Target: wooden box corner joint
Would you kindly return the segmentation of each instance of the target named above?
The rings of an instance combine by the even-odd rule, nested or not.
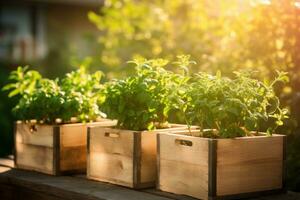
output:
[[[174,125],[173,127],[166,129],[162,129],[151,131],[135,131],[118,129],[113,127],[90,127],[88,131],[87,177],[90,179],[116,184],[132,188],[139,189],[151,187],[154,187],[156,183],[157,171],[156,163],[157,161],[156,136],[158,132],[166,132],[176,130],[186,129],[186,126]]]

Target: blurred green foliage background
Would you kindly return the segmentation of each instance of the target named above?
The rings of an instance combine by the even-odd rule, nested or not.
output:
[[[300,137],[298,125],[300,121],[300,40],[300,3],[293,0],[248,0],[244,1],[236,0],[219,1],[179,0],[147,0],[133,1],[125,0],[121,1],[111,0],[105,2],[104,6],[98,13],[89,12],[88,17],[98,28],[101,33],[98,39],[101,50],[99,54],[100,65],[104,66],[108,77],[121,76],[126,72],[130,73],[125,61],[138,57],[154,58],[163,57],[171,60],[178,54],[189,54],[198,63],[191,68],[191,72],[206,71],[214,73],[218,70],[230,77],[234,70],[248,69],[257,71],[257,79],[266,80],[274,77],[276,69],[289,72],[290,81],[288,85],[278,87],[277,92],[284,106],[289,108],[291,117],[278,132],[288,134],[288,183],[289,189],[300,191]]]
[[[205,71],[214,73],[219,69],[225,76],[232,76],[233,70],[248,69],[258,71],[256,75],[258,79],[267,80],[275,76],[275,69],[289,72],[290,82],[286,85],[282,85],[277,88],[277,92],[284,106],[289,108],[291,117],[278,132],[288,134],[288,186],[291,190],[300,191],[300,137],[298,124],[300,119],[300,2],[293,0],[218,0],[212,1],[202,0],[107,0],[98,12],[92,11],[87,14],[88,18],[99,30],[99,37],[85,36],[88,44],[93,53],[85,58],[76,56],[76,52],[71,51],[66,43],[56,46],[63,51],[51,51],[46,59],[39,63],[43,66],[42,71],[49,77],[60,76],[71,68],[68,66],[76,66],[82,63],[89,66],[91,70],[102,70],[106,75],[106,80],[116,77],[123,77],[131,73],[133,67],[127,66],[126,61],[139,57],[152,58],[161,57],[172,60],[179,54],[190,54],[192,59],[196,61],[197,65],[192,65],[191,72]],[[9,148],[12,144],[12,117],[9,110],[13,103],[1,92],[0,109],[2,114],[0,122],[1,126],[0,155],[11,153]],[[1,70],[1,86],[6,80],[8,71]]]

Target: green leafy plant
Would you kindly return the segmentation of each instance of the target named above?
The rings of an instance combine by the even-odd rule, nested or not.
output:
[[[3,89],[5,91],[10,90],[10,92],[7,96],[12,97],[18,95],[26,95],[32,93],[36,88],[37,83],[41,80],[42,77],[39,72],[32,70],[28,70],[28,66],[23,67],[19,66],[16,70],[11,72],[9,78],[12,82],[4,86]]]
[[[276,83],[281,82],[286,82],[288,79],[286,73],[278,72],[278,77],[270,84],[259,81],[255,79],[251,78],[251,73],[242,72],[235,72],[236,77],[233,79],[222,77],[220,72],[215,76],[205,73],[199,73],[194,76],[185,92],[184,100],[186,106],[182,111],[185,115],[188,124],[195,124],[199,126],[203,137],[216,137],[227,138],[240,137],[250,135],[255,131],[261,130],[261,122],[266,123],[268,120],[270,125],[266,133],[272,134],[277,127],[283,125],[283,121],[287,116],[287,110],[279,108],[279,99],[275,94],[273,88]]]
[[[179,103],[177,97],[179,93],[178,89],[179,85],[183,84],[187,81],[185,76],[168,71],[163,68],[168,64],[168,60],[159,59],[153,60],[136,60],[128,62],[135,65],[136,69],[136,74],[123,80],[114,80],[106,85],[105,92],[106,99],[101,107],[107,113],[109,118],[116,119],[118,120],[118,125],[120,128],[132,130],[151,130],[157,128],[163,128],[167,126],[168,120],[168,115],[170,110],[179,108]]]
[[[10,90],[9,96],[19,95],[20,98],[18,103],[13,110],[13,112],[19,120],[29,120],[34,119],[40,122],[51,124],[55,123],[58,118],[64,123],[68,122],[73,118],[81,122],[96,120],[98,117],[103,116],[98,106],[98,101],[101,96],[100,92],[101,86],[100,82],[101,76],[101,72],[96,72],[93,74],[88,74],[85,68],[83,67],[66,75],[61,81],[59,79],[53,80],[43,78],[37,71],[29,70],[26,68],[19,67],[16,71],[11,72],[10,80],[14,82],[4,86],[3,90]]]
[[[61,87],[64,92],[66,96],[70,96],[76,98],[78,102],[80,102],[78,110],[79,111],[77,116],[81,121],[85,121],[94,120],[98,117],[106,117],[106,115],[99,110],[98,102],[103,100],[103,96],[102,91],[103,87],[100,83],[101,78],[103,74],[100,70],[92,74],[87,73],[86,67],[82,66],[76,71],[66,74],[66,76],[61,82]],[[70,110],[74,109],[70,105]]]

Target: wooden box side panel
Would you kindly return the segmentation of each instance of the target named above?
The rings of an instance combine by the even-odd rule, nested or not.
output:
[[[36,125],[33,130],[29,130],[32,128],[28,124],[22,123],[16,123],[15,134],[15,166],[18,168],[36,171],[45,173],[50,174],[54,174],[53,157],[53,127],[45,125]]]
[[[140,163],[141,161],[141,166],[140,170],[141,170],[140,182],[145,184],[149,186],[155,186],[157,175],[157,165],[156,167],[157,159],[156,161],[157,153],[157,144],[156,139],[157,133],[148,131],[146,131],[141,133],[141,158]]]
[[[16,123],[16,129],[15,127],[16,135],[16,142],[25,144],[43,146],[49,147],[53,148],[53,126],[47,125],[32,125],[25,123]]]
[[[64,172],[65,171],[84,171],[86,168],[86,156],[87,152],[86,148],[87,140],[87,126],[84,124],[71,124],[69,125],[63,125],[59,127],[60,133],[60,171]]]
[[[217,140],[217,171],[216,169],[217,178],[216,182],[217,186],[217,196],[256,192],[260,191],[273,190],[282,188],[283,168],[283,136],[275,136],[271,137],[258,137],[248,138],[226,139]]]
[[[155,186],[157,175],[157,134],[160,133],[170,133],[174,132],[187,131],[187,125],[174,124],[170,124],[171,126],[170,128],[162,129],[158,129],[150,131],[143,131],[141,134],[141,166],[140,171],[141,169],[140,183],[146,187]]]
[[[134,141],[134,132],[130,131],[120,130],[111,128],[95,127],[90,127],[89,139],[88,174],[88,178],[103,181],[117,184],[129,187],[133,187],[133,163]]]
[[[181,194],[203,199],[208,199],[208,167],[209,141],[206,139],[181,135],[169,134],[158,134],[158,182],[157,187],[161,190],[177,194]]]

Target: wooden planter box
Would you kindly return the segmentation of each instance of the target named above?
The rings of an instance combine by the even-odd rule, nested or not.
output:
[[[213,139],[173,134],[157,134],[158,156],[158,177],[157,188],[164,191],[173,193],[186,195],[201,199],[231,199],[242,198],[285,191],[285,155],[286,137],[282,135],[246,137],[231,139]]]
[[[163,129],[152,131],[135,131],[115,129],[116,128],[90,127],[88,130],[88,147],[87,170],[87,177],[90,179],[107,182],[137,189],[140,188],[154,187],[156,182],[157,173],[156,166],[156,157],[157,153],[156,148],[156,134],[159,132],[168,132],[180,129],[185,129],[187,126],[175,125],[173,128]]]
[[[14,152],[15,166],[17,168],[36,171],[48,174],[56,175],[85,172],[86,168],[86,162],[87,126],[95,124],[106,126],[109,125],[115,125],[116,121],[107,120],[103,120],[105,121],[85,124],[81,123],[57,125],[47,125],[33,124],[18,122],[15,125],[15,148]]]

